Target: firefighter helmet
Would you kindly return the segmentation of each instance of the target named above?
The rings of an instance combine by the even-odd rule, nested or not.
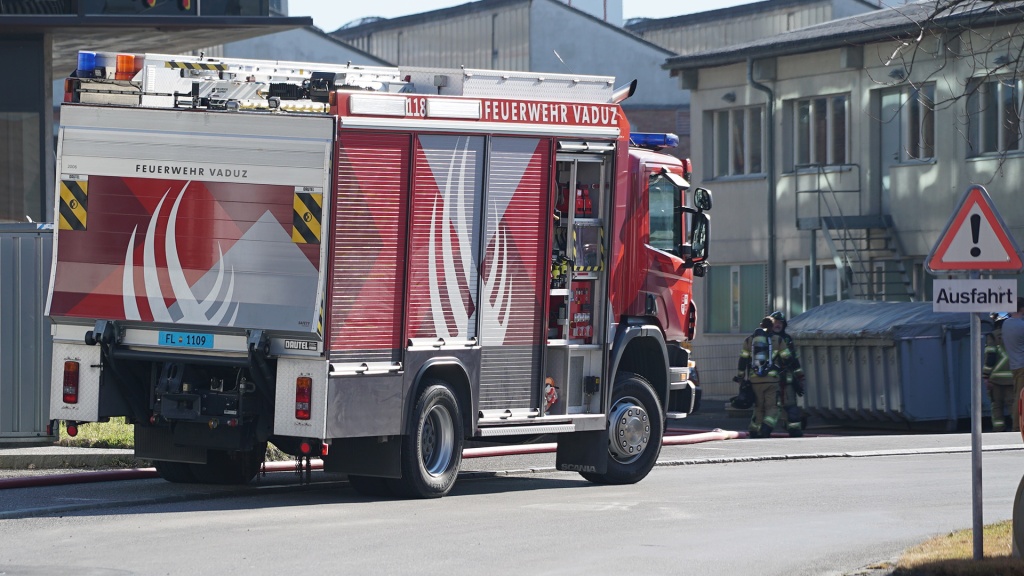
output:
[[[788,324],[785,313],[780,310],[776,310],[775,312],[772,312],[769,316],[773,321],[781,323],[783,332],[787,328]]]

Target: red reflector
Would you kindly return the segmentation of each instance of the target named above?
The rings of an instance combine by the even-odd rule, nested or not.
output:
[[[306,443],[305,441],[300,443],[300,450],[302,454],[310,454],[312,450],[311,446],[307,441]]]
[[[75,404],[78,402],[79,382],[79,363],[75,361],[66,361],[64,364],[63,389],[63,402],[66,404]]]
[[[295,410],[295,418],[299,420],[311,420],[311,403],[312,381],[311,377],[301,376],[296,379]]]
[[[68,424],[67,427],[67,432],[70,437],[74,437],[78,435],[78,430],[77,425],[72,424]]]

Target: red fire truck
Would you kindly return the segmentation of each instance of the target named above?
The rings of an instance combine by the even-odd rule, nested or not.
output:
[[[697,318],[690,285],[706,266],[710,191],[689,188],[687,164],[657,151],[671,136],[632,135],[619,103],[633,93],[636,83],[616,89],[610,77],[462,69],[432,70],[195,57],[81,52],[77,71],[66,82],[59,130],[53,271],[47,306],[54,341],[51,415],[74,432],[80,424],[122,415],[135,425],[135,451],[171,482],[246,483],[258,472],[268,442],[299,458],[322,457],[325,470],[347,473],[354,488],[366,493],[436,498],[449,492],[458,473],[464,441],[521,442],[544,434],[557,437],[557,466],[599,483],[636,483],[650,471],[659,454],[666,418],[685,417],[699,401],[687,347]]]

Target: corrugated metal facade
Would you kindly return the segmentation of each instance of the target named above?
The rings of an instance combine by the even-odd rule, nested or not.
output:
[[[825,22],[833,19],[833,6],[830,0],[798,6],[790,5],[775,9],[713,20],[697,19],[691,23],[681,22],[676,26],[645,29],[639,27],[630,31],[648,41],[682,55],[696,54],[702,51],[746,42]]]
[[[0,443],[19,443],[54,440],[46,435],[46,428],[49,417],[49,396],[51,345],[48,322],[44,319],[45,296],[50,279],[52,247],[52,231],[38,229],[33,225],[0,225],[0,290]]]
[[[349,37],[344,30],[336,31],[335,36],[357,48],[396,65],[447,67],[456,68],[460,66],[521,71],[529,70],[529,2],[461,15],[442,20],[434,20],[394,29],[363,32]]]

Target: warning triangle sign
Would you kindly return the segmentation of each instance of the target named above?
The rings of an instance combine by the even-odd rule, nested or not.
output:
[[[1020,271],[1023,267],[1020,251],[995,208],[985,188],[981,186],[971,186],[961,199],[958,206],[926,261],[927,268],[931,273],[942,272],[991,270],[996,271]]]

